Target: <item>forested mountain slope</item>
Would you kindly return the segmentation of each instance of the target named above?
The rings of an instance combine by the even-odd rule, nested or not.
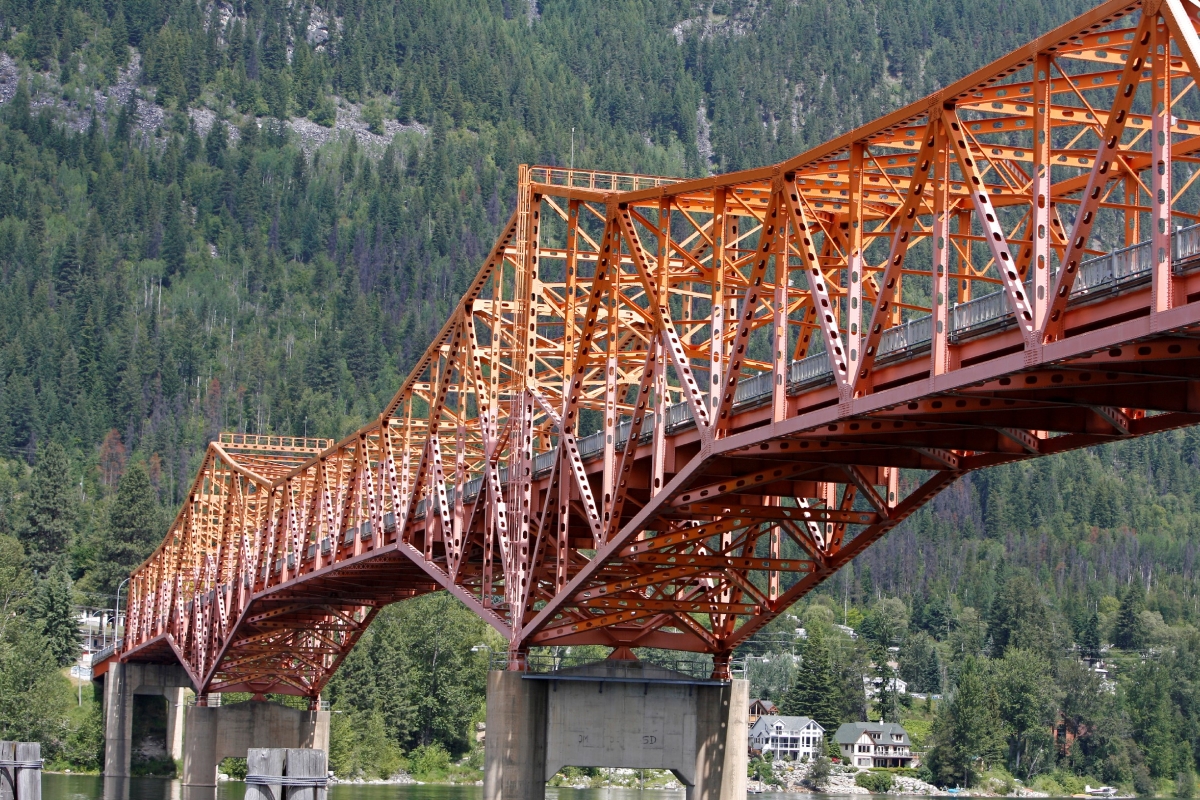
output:
[[[1032,0],[666,0],[251,0],[0,0],[0,470],[0,562],[18,622],[0,626],[0,737],[39,738],[79,766],[96,759],[95,720],[83,714],[65,726],[52,662],[70,660],[66,598],[110,607],[120,580],[161,537],[210,438],[220,430],[340,436],[377,414],[461,294],[513,204],[516,167],[523,162],[690,176],[778,161],[933,90],[1088,8],[1086,0],[1043,3]],[[1128,601],[1148,626],[1136,645],[1190,653],[1198,614],[1194,573],[1200,438],[1177,433],[1116,448],[1078,453],[972,476],[873,549],[824,590],[815,620],[866,623],[879,643],[905,647],[905,666],[949,689],[971,655],[1001,656],[1007,645],[1004,597],[1030,597],[1046,671],[1093,629],[1107,642],[1117,635],[1116,604],[1136,585],[1149,593]],[[419,744],[467,751],[467,724],[479,706],[482,628],[465,616],[449,650],[421,649],[436,637],[406,638],[428,614],[461,614],[433,599],[388,613],[346,666],[370,693],[337,682],[332,693],[353,715],[338,763],[372,769]],[[1139,764],[1162,780],[1191,769],[1200,725],[1190,688],[1163,684],[1173,701],[1165,722],[1172,754],[1158,759],[1119,749],[1072,768],[1093,771],[1113,754],[1112,780],[1131,780]],[[346,742],[364,730],[380,730],[396,752],[370,755]],[[1019,738],[996,764],[1016,768],[1029,741]],[[1060,709],[1048,703],[1039,724],[1048,731]],[[45,710],[10,705],[15,691]]]

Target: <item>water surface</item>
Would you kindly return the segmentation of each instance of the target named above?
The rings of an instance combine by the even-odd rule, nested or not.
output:
[[[123,781],[107,781],[98,776],[72,775],[46,773],[43,777],[42,800],[244,800],[245,784],[239,781],[222,782],[216,789],[184,793],[179,781],[156,778],[134,778]],[[329,791],[328,800],[482,800],[482,786],[355,784],[332,784]],[[643,790],[620,788],[599,788],[579,789],[547,787],[546,800],[683,800],[683,791]],[[767,800],[864,800],[864,795],[842,795],[765,793],[752,796]],[[911,796],[893,800],[914,800]]]
[[[246,785],[239,781],[221,782],[215,792],[203,790],[184,793],[180,781],[157,778],[132,778],[125,781],[106,781],[99,776],[46,773],[43,777],[42,800],[243,800]],[[328,794],[329,800],[482,800],[482,786],[359,784],[332,784]],[[683,791],[646,790],[642,791],[622,788],[577,789],[548,787],[546,793],[547,800],[682,800]],[[765,799],[770,795],[757,795]]]

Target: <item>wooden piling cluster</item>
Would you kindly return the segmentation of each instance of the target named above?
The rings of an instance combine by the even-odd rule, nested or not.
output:
[[[0,741],[0,800],[41,800],[41,786],[42,764],[40,742],[24,742]]]
[[[318,749],[292,748],[250,748],[247,752],[246,800],[325,800],[327,782],[326,751]]]

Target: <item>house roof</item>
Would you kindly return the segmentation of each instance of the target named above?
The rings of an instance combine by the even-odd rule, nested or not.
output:
[[[760,704],[764,707],[773,709],[776,708],[776,704],[767,699],[751,699],[749,705],[752,708]]]
[[[858,741],[864,733],[877,732],[888,737],[887,743],[893,743],[890,737],[896,734],[900,735],[902,744],[909,745],[910,741],[907,733],[903,727],[897,723],[853,722],[842,724],[835,733],[835,741],[839,744],[852,744]]]
[[[811,723],[817,731],[824,733],[824,728],[809,717],[802,716],[761,715],[755,723],[752,730],[758,730],[764,727],[774,728],[776,721],[783,723],[784,730],[797,731],[804,729]]]

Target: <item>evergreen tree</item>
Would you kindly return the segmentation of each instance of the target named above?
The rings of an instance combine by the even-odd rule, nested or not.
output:
[[[113,15],[110,27],[111,37],[111,54],[117,66],[123,66],[128,56],[128,32],[126,28],[125,16],[122,4],[118,3]]]
[[[225,127],[225,122],[218,117],[213,122],[205,141],[205,155],[210,166],[217,167],[221,166],[221,162],[228,144],[228,139]]]
[[[997,712],[997,699],[986,678],[983,666],[971,655],[964,660],[953,697],[950,702],[941,706],[934,728],[934,745],[930,753],[930,766],[936,778],[944,785],[970,786],[991,765],[1001,761],[1001,725]]]
[[[74,236],[68,236],[60,253],[55,271],[55,290],[58,295],[65,298],[70,297],[74,291],[80,276],[80,260]]]
[[[1011,576],[996,595],[991,606],[988,631],[992,646],[992,657],[1001,657],[1009,646],[1031,649],[1041,653],[1047,653],[1052,645],[1052,630],[1048,624],[1046,606],[1037,587],[1029,577],[1022,572]]]
[[[1126,708],[1134,738],[1137,742],[1151,776],[1158,779],[1174,777],[1181,762],[1179,748],[1182,720],[1172,694],[1177,678],[1170,665],[1148,660],[1138,665],[1128,683]]]
[[[121,581],[150,554],[161,540],[163,534],[154,493],[144,464],[134,463],[121,477],[109,515],[107,528],[98,545],[97,564],[92,574],[92,579],[98,591],[108,595],[114,595]]]
[[[836,703],[836,687],[829,649],[823,625],[813,622],[808,627],[806,640],[802,648],[800,665],[797,671],[795,682],[785,695],[780,705],[781,714],[789,715],[801,715],[810,717],[828,731],[834,730],[840,721]]]
[[[187,241],[183,223],[181,207],[182,201],[179,187],[173,183],[168,189],[165,201],[165,214],[162,251],[168,275],[180,275],[184,272]]]
[[[34,570],[43,575],[63,559],[72,538],[76,517],[76,494],[72,489],[67,454],[60,444],[53,442],[40,449],[37,461],[31,476],[27,509],[20,537],[25,544],[30,565]]]
[[[1122,598],[1113,635],[1113,644],[1125,650],[1138,651],[1145,649],[1147,633],[1140,615],[1145,606],[1145,592],[1139,576],[1134,576]]]
[[[59,563],[53,567],[48,575],[40,581],[36,603],[36,612],[42,623],[42,628],[50,653],[59,666],[65,666],[74,662],[78,656],[80,648],[79,622],[74,613],[71,581],[64,567]]]
[[[1189,769],[1187,770],[1182,770],[1177,774],[1174,791],[1174,797],[1183,800],[1190,800],[1195,796],[1196,786],[1195,773]]]
[[[1026,768],[1026,774],[1040,751],[1044,754],[1051,744],[1047,733],[1054,721],[1051,687],[1052,681],[1048,663],[1037,654],[1018,648],[1010,648],[1002,659],[995,663],[996,676],[994,682],[998,697],[998,711],[1009,735],[1010,759],[1014,771]]]
[[[895,684],[896,674],[889,663],[890,655],[889,651],[882,645],[876,645],[873,649],[872,658],[875,673],[874,678],[878,681],[875,702],[875,706],[882,722],[899,722],[898,697]]]
[[[1086,621],[1080,637],[1079,648],[1081,657],[1088,659],[1099,659],[1102,646],[1099,627],[1099,617],[1097,612],[1093,611]]]
[[[867,605],[873,601],[875,589],[870,566],[864,563],[858,571],[859,584],[862,602]]]

